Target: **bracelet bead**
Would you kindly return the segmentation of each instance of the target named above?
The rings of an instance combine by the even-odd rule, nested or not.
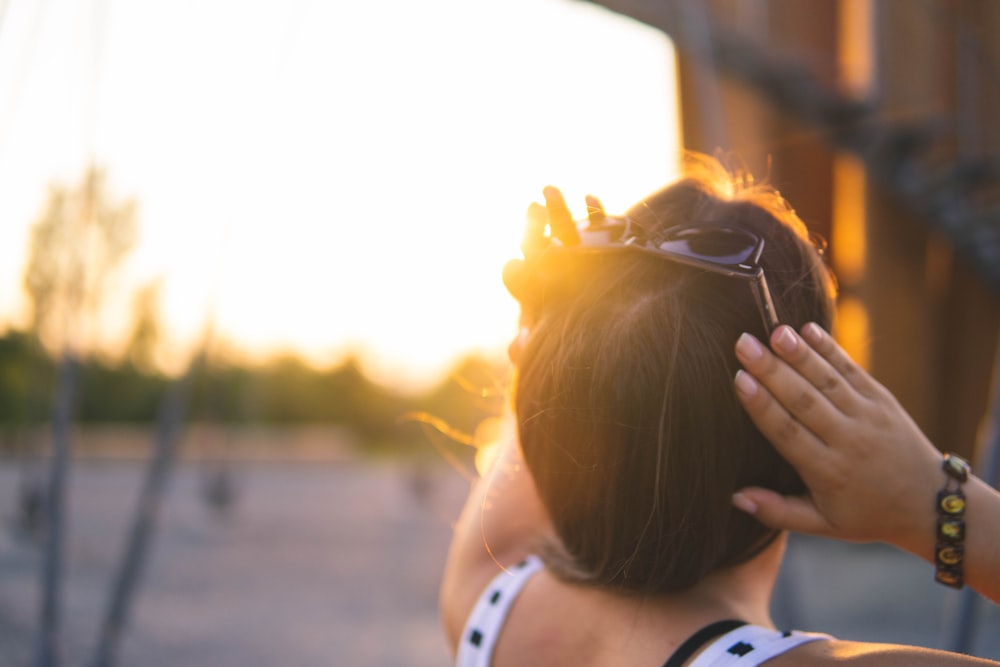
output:
[[[938,518],[938,532],[937,534],[939,541],[955,542],[964,540],[965,534],[965,523],[963,519],[957,518]]]
[[[954,490],[942,489],[938,495],[938,508],[941,513],[950,516],[960,516],[964,514],[965,506],[965,498],[963,493],[959,490]]]
[[[964,585],[963,576],[959,573],[947,568],[938,567],[935,573],[935,581],[942,584],[955,588],[960,588]]]
[[[948,453],[943,456],[942,469],[951,477],[956,480],[961,484],[966,482],[970,473],[970,466],[967,461],[956,455]]]

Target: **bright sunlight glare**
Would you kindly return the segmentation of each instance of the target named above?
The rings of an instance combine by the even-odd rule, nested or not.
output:
[[[380,379],[412,386],[426,383],[464,352],[502,352],[516,324],[516,306],[499,281],[503,262],[517,255],[524,210],[548,183],[563,188],[576,214],[584,215],[583,196],[592,191],[612,210],[622,209],[674,177],[678,152],[672,50],[663,34],[587,3],[564,0],[443,0],[367,3],[264,2],[161,3],[150,0],[11,1],[0,32],[0,321],[20,327],[27,322],[27,302],[20,288],[28,235],[51,183],[75,184],[91,160],[106,169],[114,196],[138,200],[140,238],[101,321],[90,325],[106,346],[121,341],[135,288],[158,277],[162,282],[162,312],[175,364],[189,354],[209,318],[222,340],[253,355],[289,349],[324,364],[353,353]]]

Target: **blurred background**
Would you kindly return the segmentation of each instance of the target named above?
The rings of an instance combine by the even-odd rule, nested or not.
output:
[[[385,2],[152,2],[148,0],[0,0],[0,629],[0,665],[447,665],[434,599],[453,521],[475,472],[475,454],[500,433],[508,380],[505,346],[516,329],[517,308],[498,279],[504,261],[517,255],[524,211],[548,183],[561,187],[581,218],[587,192],[619,211],[675,177],[682,148],[715,153],[776,185],[819,238],[841,283],[837,338],[896,395],[940,448],[972,457],[983,476],[995,475],[994,380],[1000,319],[1000,49],[1000,5],[992,0],[556,0]],[[796,539],[774,603],[777,622],[852,638],[916,643],[1000,659],[996,606],[933,585],[927,565],[880,547]]]

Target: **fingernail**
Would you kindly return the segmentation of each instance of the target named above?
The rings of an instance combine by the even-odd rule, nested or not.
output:
[[[743,333],[738,339],[736,347],[738,353],[745,359],[749,361],[755,361],[761,358],[764,352],[763,347],[756,338],[749,334]]]
[[[816,324],[811,322],[805,325],[802,329],[802,336],[812,345],[818,344],[822,341],[823,335],[823,329]]]
[[[797,345],[797,339],[789,327],[783,325],[779,330],[774,342],[775,346],[783,352],[790,353],[796,349]]]
[[[747,398],[751,398],[757,393],[759,385],[755,379],[743,370],[739,370],[734,379],[734,383],[738,392],[743,396]]]
[[[732,504],[739,509],[749,514],[755,514],[758,509],[758,505],[751,499],[743,493],[735,493],[732,497]]]

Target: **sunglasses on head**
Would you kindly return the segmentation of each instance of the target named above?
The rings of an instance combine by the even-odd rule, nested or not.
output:
[[[614,218],[607,215],[599,225],[579,225],[580,244],[565,247],[575,250],[601,250],[630,249],[688,266],[739,279],[748,282],[764,326],[768,336],[780,324],[763,269],[759,262],[764,246],[764,239],[747,230],[722,224],[682,224],[666,229],[649,239],[627,218]],[[562,246],[558,239],[551,239],[553,245]]]

